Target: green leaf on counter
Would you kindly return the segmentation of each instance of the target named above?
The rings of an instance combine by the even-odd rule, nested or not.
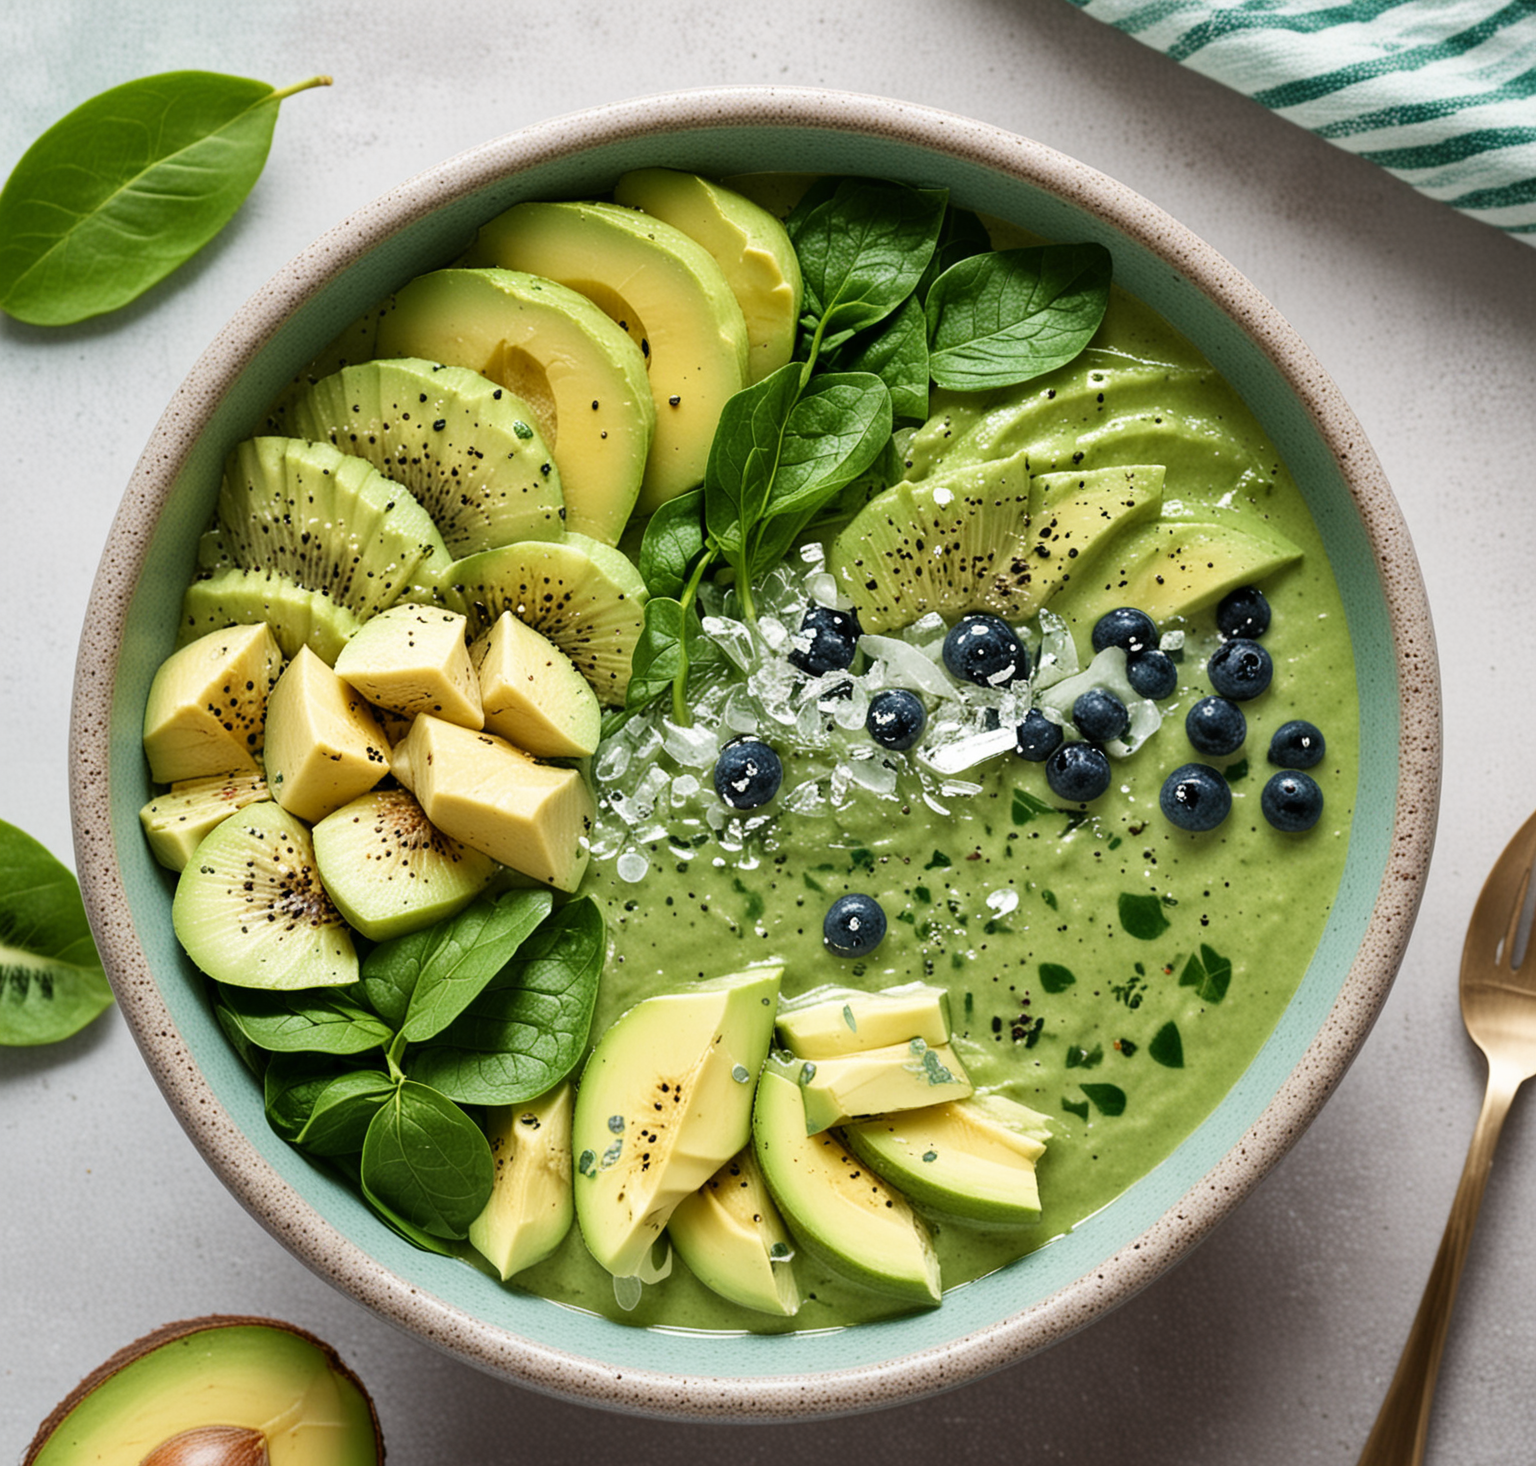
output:
[[[112,992],[96,950],[75,876],[37,841],[11,824],[0,821],[0,1045],[36,1046],[69,1038],[112,1004]]]
[[[319,75],[280,91],[261,81],[203,71],[178,71],[126,82],[87,101],[45,131],[20,159],[0,194],[0,308],[18,320],[41,326],[67,325],[120,308],[162,279],[208,243],[229,221],[258,179],[268,156],[280,104],[287,96],[331,81]]]

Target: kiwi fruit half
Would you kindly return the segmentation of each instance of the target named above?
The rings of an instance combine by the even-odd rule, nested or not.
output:
[[[320,881],[309,827],[271,800],[248,805],[219,824],[199,844],[178,880],[172,904],[173,929],[187,953],[205,974],[229,985],[279,990],[339,985],[359,980],[359,964],[348,928]]]
[[[233,565],[237,569],[271,572],[307,590],[321,593],[364,620],[397,600],[418,577],[450,563],[446,545],[429,515],[406,488],[389,480],[364,460],[344,454],[329,444],[279,437],[258,437],[239,444],[226,462],[213,533],[205,536],[198,555],[205,572]]]
[[[605,705],[622,707],[630,678],[633,654],[643,628],[646,588],[635,566],[618,550],[573,531],[563,541],[519,543],[487,551],[452,564],[438,582],[444,604],[468,617],[467,636],[472,640],[489,630],[505,610],[546,638],[570,658]]]
[[[401,787],[373,790],[336,810],[313,826],[312,837],[320,878],[333,902],[350,924],[368,938],[379,941],[406,934],[456,913],[492,880],[497,864],[488,856],[463,845],[434,828],[411,793]]]
[[[864,632],[879,632],[905,626],[932,610],[951,618],[968,611],[988,611],[1014,621],[1025,619],[1032,575],[1027,538],[1030,483],[1028,455],[1020,453],[1003,462],[961,467],[916,483],[901,482],[875,496],[836,537],[828,563],[843,592],[852,600]]]
[[[418,357],[367,361],[341,369],[300,392],[281,412],[276,426],[293,437],[327,442],[344,453],[365,459],[393,481],[406,486],[435,522],[450,555],[460,557],[516,541],[560,539],[564,533],[564,501],[559,473],[537,426],[533,408],[502,386],[464,367],[440,365]]]
[[[177,647],[185,646],[209,632],[231,626],[265,623],[270,627],[284,656],[290,659],[306,644],[329,665],[334,663],[341,650],[363,623],[356,614],[331,599],[325,591],[308,589],[270,570],[247,570],[228,565],[203,573],[184,593],[177,633]]]

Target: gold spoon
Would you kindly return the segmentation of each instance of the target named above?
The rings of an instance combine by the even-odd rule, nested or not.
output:
[[[1499,1134],[1519,1086],[1536,1074],[1536,940],[1522,945],[1522,919],[1536,855],[1536,818],[1533,814],[1506,847],[1487,878],[1472,915],[1464,948],[1460,978],[1460,1001],[1465,1028],[1489,1061],[1485,1096],[1437,1256],[1396,1371],[1358,1466],[1416,1466],[1422,1462],[1434,1387],[1459,1278],[1473,1232]]]

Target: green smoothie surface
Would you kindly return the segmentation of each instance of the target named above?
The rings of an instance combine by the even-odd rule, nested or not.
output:
[[[1357,780],[1358,708],[1349,633],[1323,544],[1295,484],[1240,397],[1156,314],[1118,291],[1091,347],[1072,365],[1021,386],[985,394],[936,393],[933,418],[906,445],[906,473],[916,480],[972,458],[1029,452],[1031,472],[1157,463],[1166,469],[1163,515],[1282,534],[1302,558],[1260,583],[1274,616],[1263,641],[1276,668],[1270,689],[1246,704],[1247,742],[1226,759],[1196,754],[1183,730],[1187,708],[1211,691],[1204,663],[1219,641],[1212,607],[1159,628],[1173,635],[1181,679],[1154,734],[1113,766],[1110,790],[1089,805],[1067,805],[1048,788],[1043,767],[1006,751],[947,774],[923,765],[920,753],[879,750],[863,730],[859,699],[804,698],[806,676],[789,685],[771,653],[828,581],[815,545],[794,553],[756,597],[768,671],[753,661],[730,594],[715,591],[706,625],[727,649],[718,667],[693,685],[693,725],[673,726],[664,699],[610,737],[592,761],[600,811],[582,891],[602,903],[611,943],[592,1035],[645,996],[764,962],[784,962],[784,999],[830,983],[875,989],[922,980],[948,987],[956,1050],[978,1090],[998,1091],[1046,1115],[1054,1132],[1038,1170],[1043,1218],[1030,1229],[991,1232],[940,1220],[933,1226],[946,1289],[1027,1259],[1143,1178],[1209,1115],[1254,1057],[1298,986],[1322,932],[1344,866]],[[781,1321],[728,1305],[697,1283],[681,1263],[626,1313],[574,1228],[556,1255],[517,1278],[519,1287],[636,1324],[707,1330],[810,1331],[884,1316],[891,1304],[842,1283],[802,1253],[794,1260],[804,1302],[797,1317]],[[1322,820],[1304,835],[1277,832],[1259,812],[1271,733],[1296,717],[1324,730],[1328,754],[1311,772],[1326,797]],[[730,811],[715,794],[710,772],[719,743],[747,733],[773,743],[786,767],[779,796],[758,811]],[[1233,809],[1219,829],[1201,835],[1174,828],[1157,806],[1165,776],[1197,759],[1225,771]],[[835,957],[822,942],[823,915],[840,894],[873,895],[890,921],[884,942],[862,961]],[[918,624],[902,636],[932,651],[943,628]],[[1026,635],[1033,664],[1051,624],[1048,610]],[[948,700],[929,698],[930,728],[959,713]],[[1087,627],[1069,627],[1082,667],[1092,658]]]

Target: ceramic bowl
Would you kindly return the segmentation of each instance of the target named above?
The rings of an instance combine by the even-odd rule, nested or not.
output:
[[[494,1374],[574,1400],[655,1415],[788,1418],[840,1413],[914,1399],[1021,1359],[1093,1321],[1168,1269],[1242,1199],[1296,1139],[1340,1078],[1384,1000],[1410,933],[1431,848],[1439,773],[1438,678],[1422,581],[1401,516],[1361,429],[1325,373],[1275,309],[1213,249],[1134,192],[1041,144],[960,117],[869,96],[755,87],[674,94],[566,116],[489,143],[410,180],[329,232],[258,291],[193,369],[160,422],[126,491],[95,586],[77,674],[72,763],[77,863],[95,932],[123,1012],[170,1104],[218,1176],[285,1246],[336,1287],[420,1338]],[[138,738],[147,684],[172,642],[179,598],[216,491],[222,459],[283,383],[347,322],[416,273],[451,260],[481,221],[522,199],[600,194],[623,170],[653,163],[715,175],[787,169],[889,176],[948,186],[957,202],[1056,238],[1100,240],[1113,251],[1117,279],[1191,338],[1243,394],[1287,459],[1322,531],[1342,591],[1360,677],[1363,767],[1344,883],[1313,962],[1279,1024],[1240,1082],[1172,1157],[1077,1229],[1015,1265],[953,1291],[940,1308],[891,1322],[789,1337],[705,1335],[632,1329],[503,1288],[466,1265],[417,1251],[378,1225],[360,1202],[267,1129],[259,1089],[223,1038],[170,929],[170,884],[142,840],[136,814],[151,792]]]

